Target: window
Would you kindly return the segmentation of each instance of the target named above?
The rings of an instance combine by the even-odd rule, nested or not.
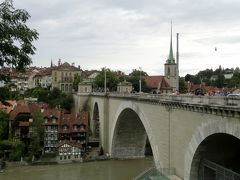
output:
[[[170,75],[170,67],[168,67],[167,74]]]
[[[68,126],[67,128],[67,125],[64,125],[63,128],[65,130],[67,130]]]
[[[65,87],[65,91],[68,92],[69,91],[68,84],[66,84]]]
[[[70,156],[68,156],[68,159],[70,159]]]
[[[55,72],[55,74],[54,81],[57,82],[57,72]]]
[[[54,117],[52,120],[52,123],[56,123],[56,119]]]
[[[77,130],[77,125],[74,125],[74,130]]]

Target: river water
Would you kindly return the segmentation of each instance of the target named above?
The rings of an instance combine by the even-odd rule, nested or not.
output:
[[[4,173],[0,173],[0,180],[130,180],[137,176],[141,172],[150,167],[154,166],[153,157],[147,157],[143,159],[125,160],[119,160],[99,161],[83,163],[68,164],[58,165],[30,166],[14,167],[7,167]]]

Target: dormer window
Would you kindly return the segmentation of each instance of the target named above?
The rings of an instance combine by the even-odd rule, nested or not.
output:
[[[63,128],[63,130],[67,130],[68,129],[67,125],[64,125]]]
[[[54,117],[52,120],[52,123],[56,123],[56,119]]]
[[[77,125],[74,125],[74,130],[77,130]]]
[[[81,125],[80,128],[80,130],[84,130],[85,129],[84,125]]]
[[[46,117],[45,119],[45,123],[48,123],[48,119]]]

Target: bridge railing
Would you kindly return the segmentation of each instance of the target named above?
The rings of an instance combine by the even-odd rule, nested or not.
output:
[[[209,178],[207,173],[205,174],[204,168],[206,168],[210,169],[215,172],[216,179],[229,180],[240,180],[240,174],[237,173],[220,165],[206,159],[203,159],[201,163],[200,170],[200,180],[205,180],[210,179],[212,178]]]
[[[113,93],[106,93],[108,94],[102,93],[91,93],[91,95],[100,96],[107,96],[111,97],[128,98],[142,100],[153,100],[161,102],[174,102],[194,104],[198,104],[216,106],[223,106],[240,107],[240,97],[234,97],[214,96],[198,96],[185,94],[181,95],[165,94],[158,94],[138,93],[119,93],[115,92]]]

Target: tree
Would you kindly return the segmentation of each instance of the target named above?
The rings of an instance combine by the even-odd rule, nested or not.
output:
[[[7,113],[4,111],[0,109],[0,140],[4,140],[8,139],[9,129],[9,122],[8,118],[9,118]]]
[[[13,140],[15,141],[9,140],[4,140],[0,141],[0,157],[4,157],[11,161],[20,161],[21,157],[23,156],[24,150],[24,143],[19,140]]]
[[[26,23],[30,16],[27,11],[20,9],[14,9],[12,0],[6,0],[0,4],[0,69],[6,67],[11,67],[15,68],[20,71],[24,71],[25,67],[31,64],[31,60],[30,56],[34,54],[35,48],[32,44],[34,40],[38,40],[38,35],[37,31],[28,27]],[[8,81],[9,76],[2,74],[1,73],[0,80]]]
[[[184,77],[180,77],[179,80],[179,92],[182,93],[186,93],[185,81],[184,80],[185,78]]]
[[[31,97],[38,98],[38,101],[41,102],[47,102],[49,93],[50,93],[50,90],[49,90],[45,88],[39,87],[34,87],[36,88],[29,89],[25,91],[24,96],[27,97]]]
[[[73,89],[76,91],[78,91],[78,85],[81,81],[81,76],[79,74],[75,74],[74,76],[73,85]]]
[[[191,81],[191,80],[193,76],[189,74],[188,73],[185,77],[185,80],[186,82]]]
[[[106,70],[106,84],[107,88],[111,91],[116,91],[117,89],[117,85],[120,81],[119,76],[114,72],[109,69],[106,69],[102,68],[102,70],[96,77],[94,81],[94,85],[96,88],[100,88],[104,89],[105,73]]]
[[[33,121],[31,126],[30,139],[30,144],[32,159],[33,162],[36,155],[37,156],[39,155],[41,150],[42,150],[44,139],[44,129],[43,122],[44,124],[43,117],[40,111],[37,111],[33,113]]]
[[[139,92],[139,86],[140,74],[141,72],[141,76],[142,90],[144,92],[150,92],[151,90],[151,88],[146,85],[146,82],[145,82],[143,77],[145,76],[149,76],[148,75],[146,72],[134,69],[133,70],[129,75],[127,79],[127,81],[131,82],[133,86],[134,90],[135,91]]]
[[[73,98],[72,94],[69,94],[65,95],[67,94],[62,94],[61,98],[60,107],[66,109],[70,111],[72,107],[73,103]]]

